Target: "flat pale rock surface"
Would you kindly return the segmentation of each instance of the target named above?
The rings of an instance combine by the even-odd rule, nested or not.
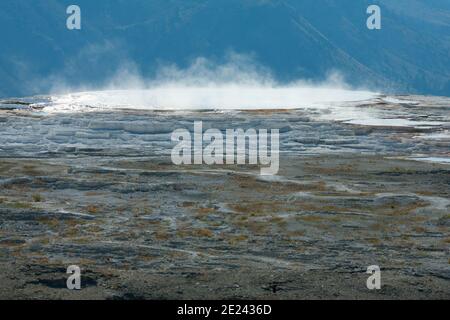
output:
[[[0,111],[0,299],[7,299],[287,299],[450,299],[450,166],[442,160],[448,158],[448,102],[440,101],[425,105],[374,104],[360,108],[394,111],[411,121],[427,121],[416,126],[370,126],[327,119],[333,111],[315,110],[288,110],[252,112],[186,112],[126,111],[48,114],[31,109]],[[177,128],[191,129],[195,120],[203,120],[205,128],[280,128],[280,171],[276,177],[261,177],[257,166],[174,166],[170,159],[171,148],[170,133]],[[77,264],[82,270],[82,291],[66,290],[66,267]],[[371,265],[381,266],[382,290],[369,291],[366,287],[366,268]]]

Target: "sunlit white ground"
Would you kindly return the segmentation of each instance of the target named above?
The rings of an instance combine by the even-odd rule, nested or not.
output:
[[[332,88],[300,87],[280,87],[246,86],[231,85],[227,86],[193,87],[183,86],[167,86],[144,90],[115,90],[84,92],[72,93],[52,97],[53,103],[43,110],[47,112],[73,112],[128,108],[150,110],[197,110],[201,109],[216,110],[276,109],[290,109],[310,107],[325,107],[332,104],[367,100],[376,97],[376,93],[365,91],[356,91]]]

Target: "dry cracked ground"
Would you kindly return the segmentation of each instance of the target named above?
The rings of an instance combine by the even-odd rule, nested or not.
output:
[[[450,170],[449,165],[408,159],[411,138],[423,131],[390,129],[374,130],[346,124],[326,124],[288,113],[278,112],[269,116],[272,122],[287,117],[291,121],[282,131],[283,151],[295,140],[305,153],[281,153],[279,175],[272,177],[259,176],[259,168],[252,166],[174,166],[166,153],[153,150],[171,150],[165,145],[153,145],[125,153],[120,145],[104,146],[119,134],[139,135],[142,141],[166,141],[155,136],[148,140],[141,138],[155,133],[130,132],[122,128],[106,132],[91,123],[101,115],[81,115],[73,136],[86,141],[87,129],[103,137],[88,146],[66,146],[69,133],[51,131],[35,132],[38,140],[15,148],[12,141],[4,140],[0,160],[0,299],[378,299],[450,299],[450,293]],[[3,133],[16,126],[25,133],[55,122],[70,124],[65,116],[36,116],[8,111],[3,114]],[[382,289],[371,291],[366,288],[366,268],[371,265],[381,266]],[[68,265],[78,265],[81,269],[82,290],[70,291],[66,287]],[[317,132],[324,129],[337,131],[332,146],[339,146],[337,152],[310,152],[311,148],[330,146],[330,142],[319,138]],[[424,142],[415,148],[448,150],[448,145]],[[262,113],[245,118],[263,122],[268,114]],[[171,116],[149,114],[163,122]],[[296,130],[313,135],[301,137]],[[22,140],[30,139],[31,135],[23,134]],[[218,115],[216,121],[223,121],[223,115]],[[364,152],[374,147],[376,152]],[[408,146],[399,150],[398,145]]]

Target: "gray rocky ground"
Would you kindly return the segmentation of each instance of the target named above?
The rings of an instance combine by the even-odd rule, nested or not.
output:
[[[28,101],[22,101],[24,110],[11,110],[19,102],[3,102],[0,119],[0,299],[219,299],[223,298],[278,299],[417,299],[450,299],[450,181],[448,125],[449,107],[448,100],[424,101],[419,105],[372,102],[363,108],[386,110],[417,124],[400,126],[355,124],[328,120],[329,110],[291,110],[240,112],[197,112],[181,113],[141,111],[96,112],[73,114],[47,114],[31,109]],[[279,128],[281,132],[280,172],[276,177],[262,177],[257,166],[174,166],[170,160],[170,131],[180,127],[189,128],[194,120],[203,120],[205,125],[216,128]],[[82,270],[82,291],[66,290],[66,267],[78,264]],[[382,290],[369,291],[366,287],[366,267],[379,264],[382,274]]]

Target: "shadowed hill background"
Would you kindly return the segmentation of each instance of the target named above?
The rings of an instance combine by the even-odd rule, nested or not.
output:
[[[0,96],[21,96],[46,93],[57,83],[63,82],[69,85],[100,86],[113,76],[119,68],[128,68],[145,78],[153,78],[159,66],[169,64],[187,67],[196,57],[204,57],[218,63],[223,62],[229,52],[249,55],[259,64],[270,69],[277,80],[286,81],[299,78],[319,81],[334,71],[339,71],[351,85],[379,88],[393,92],[450,95],[450,0],[381,0],[377,1],[355,0],[108,0],[79,0],[75,1],[53,0],[2,0],[0,6]],[[80,5],[82,12],[82,31],[70,31],[66,29],[66,7],[71,4]],[[377,32],[366,29],[366,9],[371,3],[382,7],[382,29]]]

